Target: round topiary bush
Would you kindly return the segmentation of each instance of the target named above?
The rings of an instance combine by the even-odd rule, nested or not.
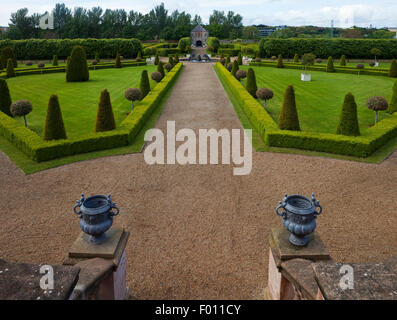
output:
[[[354,97],[351,93],[347,93],[345,97],[341,112],[339,118],[338,126],[337,127],[336,134],[344,135],[349,136],[359,136],[360,134],[358,119],[357,112],[357,105]]]
[[[370,98],[366,101],[367,108],[371,110],[375,111],[375,125],[378,121],[378,117],[379,119],[378,113],[379,111],[383,111],[387,110],[389,106],[387,100],[383,97],[379,96],[375,96]]]
[[[82,46],[75,46],[72,51],[70,58],[68,61],[66,70],[67,70],[66,76],[67,82],[83,82],[89,80],[89,74],[88,67],[85,50]]]
[[[132,110],[134,107],[134,101],[136,101],[141,100],[142,96],[142,93],[140,89],[136,88],[130,88],[126,90],[124,95],[127,100],[132,102]]]
[[[32,66],[33,65],[33,61],[26,61],[25,64],[27,66]]]
[[[371,61],[370,63],[369,61],[369,66],[372,67],[373,67],[377,64],[373,61]]]
[[[170,72],[172,70],[173,66],[172,64],[168,63],[164,65],[164,68],[168,71],[166,72]]]
[[[52,95],[50,98],[47,109],[45,124],[43,132],[43,139],[47,141],[52,140],[65,139],[67,138],[62,115],[57,95]]]
[[[226,67],[229,72],[231,72],[231,71],[233,67],[233,63],[231,62],[229,62]]]
[[[114,116],[111,103],[110,96],[109,92],[106,89],[101,92],[100,101],[98,106],[96,122],[95,127],[95,132],[101,132],[114,130],[116,127]]]
[[[259,63],[263,60],[259,57],[257,57],[256,59],[255,57],[255,62]]]
[[[153,72],[151,75],[151,79],[157,82],[157,83],[161,81],[163,78],[162,74],[160,72],[156,71],[157,72]]]
[[[316,61],[316,63],[322,63],[322,59],[320,58],[318,58],[314,61]]]
[[[7,82],[3,79],[0,79],[0,111],[8,115],[8,116],[12,116],[11,112],[10,111],[11,102],[11,98]]]
[[[98,64],[98,61],[96,60],[94,60],[90,63],[95,66]]]
[[[274,94],[272,90],[268,88],[259,88],[261,89],[257,90],[256,95],[259,99],[264,100],[264,107],[266,107],[266,102],[271,99],[273,98]]]
[[[44,68],[45,67],[45,63],[43,62],[38,62],[37,66],[39,67],[37,68]]]
[[[358,75],[360,75],[360,72],[363,68],[364,70],[365,65],[364,67],[364,64],[357,64],[356,67],[358,70]]]
[[[236,73],[236,77],[240,82],[243,78],[244,80],[247,76],[247,72],[244,70],[238,70]]]
[[[277,58],[276,56],[272,56],[271,59],[272,60],[274,61],[278,59]]]
[[[33,108],[31,103],[29,101],[25,100],[19,100],[11,104],[10,109],[12,116],[17,117],[21,117],[21,115],[24,119],[25,127],[27,127],[26,115],[30,113],[31,112]]]

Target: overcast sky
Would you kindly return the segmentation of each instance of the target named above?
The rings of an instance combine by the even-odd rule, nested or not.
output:
[[[204,23],[208,22],[209,16],[214,9],[226,12],[230,10],[240,13],[244,18],[244,25],[256,24],[279,25],[306,25],[329,26],[334,19],[336,27],[348,27],[353,25],[362,26],[372,25],[378,27],[397,27],[397,0],[330,0],[326,1],[320,0],[201,0],[194,1],[180,0],[167,0],[163,1],[149,0],[83,0],[48,1],[44,0],[15,0],[11,1],[1,0],[0,25],[8,25],[11,13],[20,8],[27,7],[31,13],[42,13],[52,10],[57,2],[62,2],[71,8],[78,6],[89,8],[99,5],[105,9],[113,9],[122,8],[128,11],[133,10],[145,13],[149,12],[154,6],[164,2],[166,7],[169,11],[177,10],[189,12],[193,16],[198,13],[203,19]]]

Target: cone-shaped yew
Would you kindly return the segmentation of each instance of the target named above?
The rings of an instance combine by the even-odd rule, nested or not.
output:
[[[234,60],[233,65],[231,72],[231,73],[235,78],[236,76],[236,74],[239,69],[239,65],[237,60]]]
[[[328,59],[326,70],[326,72],[332,73],[335,72],[334,64],[333,62],[333,58],[330,56]]]
[[[393,77],[396,78],[397,76],[397,64],[396,59],[393,59],[390,66],[389,73],[389,77]]]
[[[67,75],[66,73],[67,82],[83,82],[89,80],[89,74],[88,67],[85,50],[82,46],[75,46],[72,51],[70,58],[67,64]]]
[[[397,81],[396,81],[393,87],[393,91],[392,95],[387,112],[391,114],[395,112],[397,112]]]
[[[143,70],[141,76],[140,85],[140,89],[142,93],[142,97],[141,100],[143,100],[147,95],[150,91],[150,83],[147,70]]]
[[[120,68],[122,67],[120,54],[119,53],[116,55],[115,64],[115,68]]]
[[[100,101],[99,102],[96,121],[95,128],[95,132],[99,132],[108,131],[114,130],[116,127],[114,116],[111,103],[110,96],[109,92],[105,89],[101,93]]]
[[[282,130],[286,130],[301,131],[300,127],[298,115],[297,111],[295,97],[294,88],[291,84],[285,92],[284,97],[282,108],[279,118],[278,123],[278,127]]]
[[[257,86],[256,78],[254,70],[251,68],[249,68],[248,71],[247,76],[246,89],[255,99],[256,97],[256,93],[258,89]]]
[[[66,139],[67,138],[61,111],[57,95],[52,95],[50,98],[47,109],[45,124],[43,132],[43,139],[47,141],[50,140]]]
[[[7,78],[15,77],[16,75],[15,76],[14,66],[11,58],[9,59],[8,60],[6,72]]]
[[[159,61],[157,71],[161,73],[164,78],[165,75],[164,66],[162,61]]]
[[[10,110],[11,103],[12,103],[8,86],[6,80],[2,79],[0,79],[0,111],[10,116],[12,116]]]
[[[345,97],[342,109],[339,118],[339,120],[336,132],[338,134],[349,136],[359,136],[360,134],[357,112],[357,105],[354,97],[352,93],[348,93]]]
[[[340,66],[346,66],[346,56],[344,55],[342,55],[340,61]]]

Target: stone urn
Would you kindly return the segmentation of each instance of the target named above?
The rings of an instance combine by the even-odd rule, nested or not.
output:
[[[89,242],[96,244],[102,244],[106,239],[106,231],[110,229],[113,223],[113,217],[119,215],[119,210],[114,202],[113,202],[110,193],[108,196],[100,195],[92,196],[86,199],[83,193],[81,199],[76,201],[76,204],[73,209],[75,214],[77,214],[80,218],[80,227],[83,232],[89,235]]]
[[[292,196],[285,195],[283,200],[276,209],[276,214],[282,217],[282,222],[285,227],[291,234],[288,241],[297,246],[303,246],[307,245],[309,241],[306,236],[312,233],[316,227],[316,217],[322,213],[322,208],[313,193],[311,199],[301,195],[290,195]]]

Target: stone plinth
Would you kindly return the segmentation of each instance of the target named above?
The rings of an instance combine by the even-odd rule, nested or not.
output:
[[[292,244],[288,241],[290,233],[283,228],[276,228],[271,230],[269,257],[269,268],[267,294],[268,300],[288,300],[317,299],[318,291],[318,287],[311,264],[317,261],[330,261],[331,259],[328,250],[316,232],[308,236],[310,240],[307,246],[299,247]]]
[[[9,263],[0,259],[0,300],[68,300],[79,278],[80,267],[64,266],[51,266],[53,270],[54,285],[54,289],[42,289],[40,283],[43,276],[49,275],[50,274],[46,271],[42,273],[40,271],[41,265],[18,263]]]
[[[101,244],[95,244],[88,242],[88,236],[83,233],[80,234],[72,246],[64,261],[64,265],[77,265],[81,267],[82,271],[82,279],[78,282],[74,293],[75,299],[115,300],[121,300],[125,298],[127,293],[126,282],[126,260],[125,249],[129,237],[129,233],[118,227],[114,227],[107,232],[107,240]]]
[[[365,264],[353,263],[349,264],[345,263],[337,263],[329,264],[322,262],[313,265],[315,276],[320,287],[322,296],[327,300],[397,300],[397,275],[388,265],[381,263]],[[352,267],[353,275],[351,281],[354,287],[341,286],[340,283],[345,273],[341,273],[341,268],[348,265]]]

